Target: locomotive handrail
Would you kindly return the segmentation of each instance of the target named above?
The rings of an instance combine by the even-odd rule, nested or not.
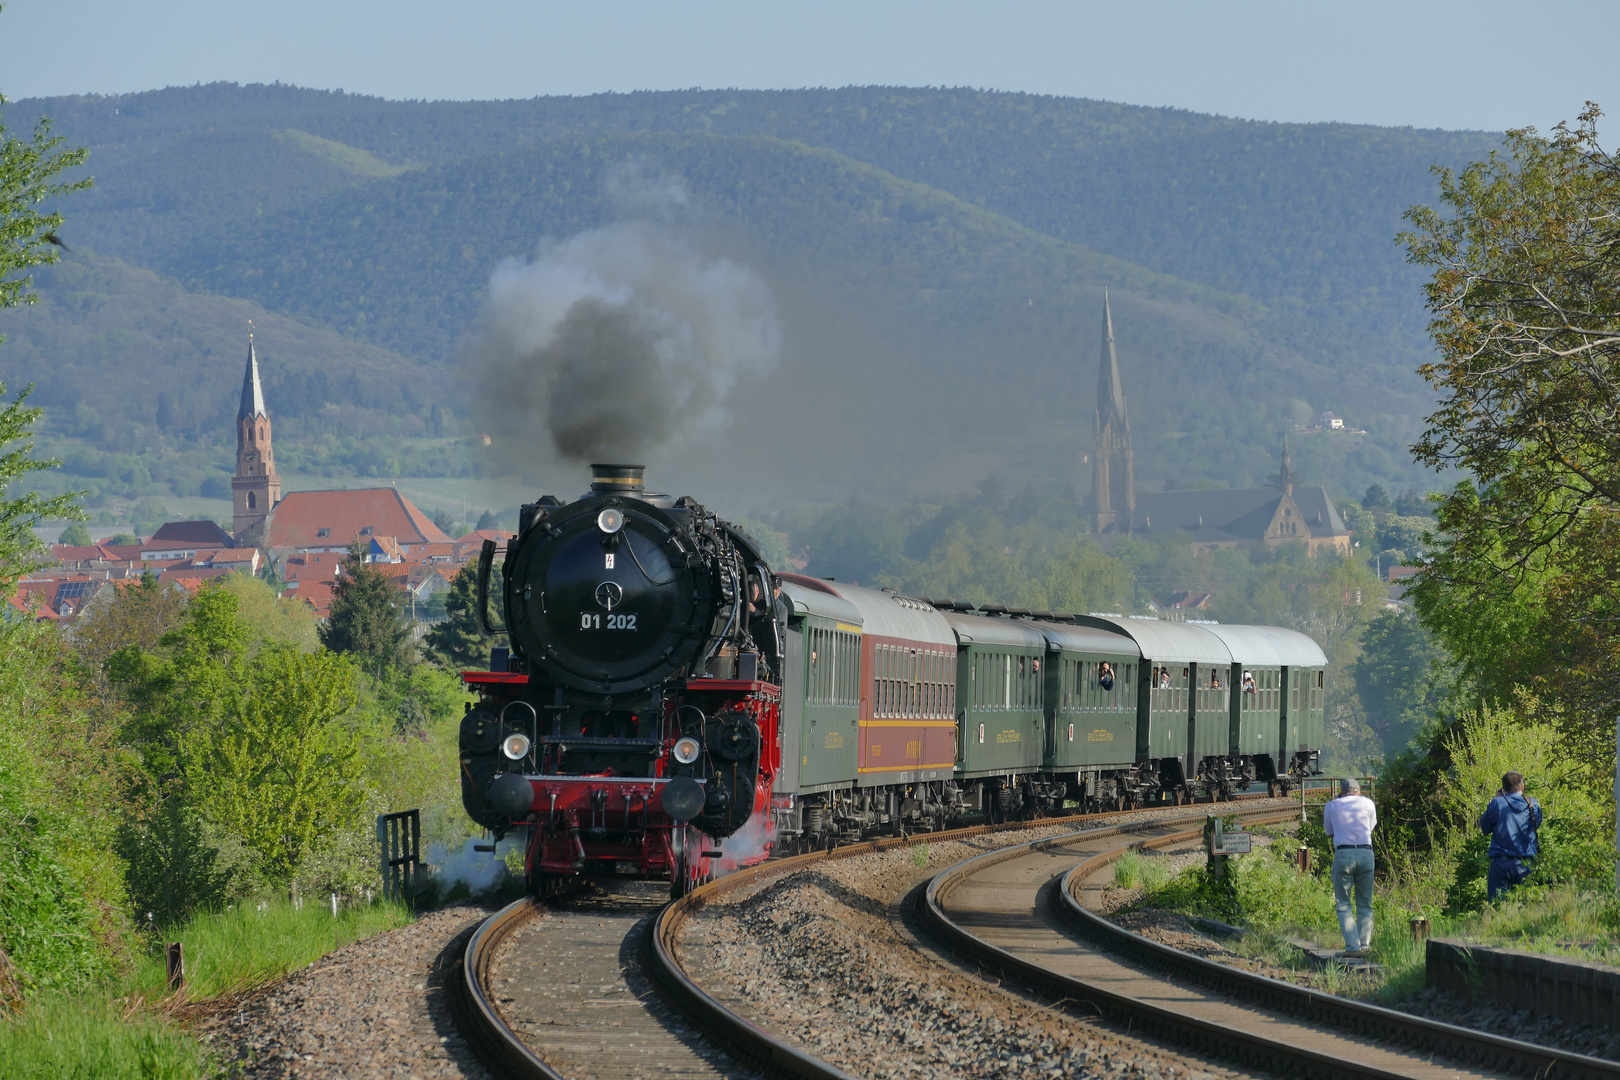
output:
[[[479,556],[476,593],[478,626],[484,637],[491,637],[495,633],[490,622],[488,608],[488,595],[490,578],[494,556],[497,546],[495,540],[487,538],[483,540]]]

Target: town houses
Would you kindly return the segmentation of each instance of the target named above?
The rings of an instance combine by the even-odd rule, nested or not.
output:
[[[282,479],[275,466],[272,425],[266,406],[255,348],[251,336],[235,428],[237,443],[232,530],[208,520],[169,522],[136,543],[57,544],[50,547],[51,562],[25,575],[10,603],[43,620],[72,620],[95,596],[152,573],[160,585],[194,592],[205,583],[234,572],[275,574],[287,596],[307,603],[324,618],[351,545],[362,544],[366,558],[405,594],[406,611],[421,622],[440,610],[434,602],[464,565],[476,558],[485,539],[504,544],[511,534],[495,530],[476,530],[455,538],[446,535],[431,518],[393,487],[282,493]]]

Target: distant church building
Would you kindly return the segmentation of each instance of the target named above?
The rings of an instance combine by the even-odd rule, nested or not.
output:
[[[234,506],[233,531],[238,541],[257,543],[263,538],[265,522],[281,497],[281,479],[275,468],[272,445],[271,422],[267,415],[253,340],[250,332],[248,356],[236,426],[237,440],[237,464],[232,483]]]
[[[1096,411],[1096,441],[1093,459],[1093,533],[1098,536],[1167,536],[1181,531],[1199,548],[1275,546],[1291,542],[1303,542],[1313,556],[1324,549],[1350,554],[1350,535],[1332,500],[1321,486],[1295,486],[1286,440],[1276,487],[1136,493],[1130,433],[1106,292]]]
[[[1105,290],[1104,315],[1095,414],[1096,445],[1093,460],[1093,533],[1132,533],[1136,506],[1133,457],[1129,424],[1115,347],[1109,302]]]

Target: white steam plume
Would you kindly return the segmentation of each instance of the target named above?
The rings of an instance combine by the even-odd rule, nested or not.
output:
[[[778,360],[780,335],[775,304],[766,285],[749,268],[729,259],[709,256],[676,226],[646,220],[611,225],[543,246],[533,261],[505,260],[492,274],[483,333],[469,354],[490,433],[532,454],[537,430],[543,428],[558,453],[575,461],[641,461],[645,455],[682,439],[714,431],[724,423],[726,397],[740,378],[770,370]]]
[[[776,838],[776,829],[773,815],[768,805],[763,812],[754,814],[737,832],[723,839],[720,845],[721,856],[715,868],[716,876],[722,876],[762,861],[768,856]]]
[[[477,895],[484,893],[501,881],[508,872],[505,862],[506,855],[512,851],[522,851],[523,838],[520,832],[498,842],[495,853],[478,852],[474,850],[475,845],[488,842],[476,837],[467,840],[459,850],[451,851],[439,843],[430,843],[424,862],[430,867],[434,877],[449,886],[457,882],[465,883],[471,893]]]

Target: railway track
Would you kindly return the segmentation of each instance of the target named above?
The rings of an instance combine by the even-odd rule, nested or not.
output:
[[[935,843],[990,833],[1133,818],[1129,823],[1103,827],[1110,833],[1141,827],[1140,811],[1118,811],[875,840],[773,861],[707,884],[680,900],[666,905],[667,886],[653,882],[622,882],[558,897],[542,907],[524,899],[491,916],[469,939],[460,971],[453,974],[456,1020],[468,1039],[502,1075],[549,1080],[607,1080],[622,1077],[755,1077],[764,1074],[819,1079],[849,1076],[769,1033],[709,995],[685,971],[674,948],[683,924],[705,904],[722,896],[823,861],[843,859],[918,842]],[[1238,798],[1263,801],[1285,816],[1300,812],[1259,795]],[[1164,811],[1186,816],[1185,808]]]
[[[936,876],[918,898],[920,918],[953,953],[1057,1000],[1068,1000],[1201,1053],[1267,1071],[1352,1080],[1520,1076],[1620,1080],[1620,1065],[1420,1018],[1304,988],[1195,957],[1126,931],[1087,908],[1086,893],[1100,894],[1099,873],[1132,847],[1170,848],[1200,842],[1203,830],[1168,823],[1131,830],[1095,830],[998,850],[965,861]],[[1299,812],[1262,808],[1239,811],[1250,824],[1285,820]]]

